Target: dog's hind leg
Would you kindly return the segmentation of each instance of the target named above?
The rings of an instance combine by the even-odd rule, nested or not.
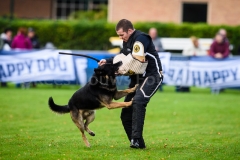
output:
[[[92,111],[87,112],[90,114],[86,117],[86,120],[84,126],[85,124],[85,129],[91,136],[95,136],[95,133],[88,128],[88,125],[92,122],[94,121],[95,117],[95,111],[94,110]]]
[[[79,112],[77,109],[73,109],[75,110],[70,111],[70,114],[73,121],[77,127],[78,127],[82,134],[82,138],[84,142],[87,147],[90,147],[90,144],[87,139],[84,133],[85,128],[84,127],[83,117],[81,109]]]

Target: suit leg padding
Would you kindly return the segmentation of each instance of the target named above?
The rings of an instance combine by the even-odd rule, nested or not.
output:
[[[129,141],[131,140],[132,130],[132,109],[134,108],[130,107],[128,108],[123,108],[121,114],[121,118],[122,124],[129,140]],[[135,93],[131,93],[126,96],[124,101],[127,102],[131,101]]]
[[[121,114],[121,118],[122,124],[129,140],[129,141],[131,140],[132,128],[132,107],[128,108],[123,108]]]
[[[136,103],[136,102],[135,100],[133,104],[132,125],[132,138],[141,138],[142,136],[143,129],[145,116],[146,110],[146,104],[144,103]]]
[[[145,115],[146,111],[146,107],[150,99],[154,94],[161,83],[161,76],[160,78],[157,74],[156,76],[146,77],[146,78],[142,84],[140,85],[140,89],[137,90],[135,95],[133,99],[132,106],[133,110],[132,125],[132,138],[141,138],[142,136],[142,135],[144,124]]]

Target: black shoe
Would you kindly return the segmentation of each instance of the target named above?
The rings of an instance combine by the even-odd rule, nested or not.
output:
[[[145,143],[143,139],[144,138],[134,138],[136,139],[132,139],[130,145],[131,148],[134,148],[139,149],[137,148],[141,149],[145,149],[146,148]]]
[[[131,139],[130,147],[133,148],[139,148],[139,139]]]

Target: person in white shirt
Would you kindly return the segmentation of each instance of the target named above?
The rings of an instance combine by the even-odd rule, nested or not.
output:
[[[207,55],[207,51],[200,47],[202,46],[199,45],[198,38],[194,36],[190,37],[190,38],[192,42],[192,44],[188,46],[183,50],[182,54],[185,56],[205,56]]]
[[[7,51],[11,50],[12,35],[12,30],[10,28],[6,28],[2,34],[0,36],[0,40],[2,41],[3,45],[1,49],[4,50],[9,50]]]

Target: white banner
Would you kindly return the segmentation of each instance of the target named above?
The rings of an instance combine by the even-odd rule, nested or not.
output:
[[[170,85],[188,86],[209,87],[214,84],[220,84],[232,82],[239,80],[240,80],[240,62],[239,58],[234,60],[216,61],[193,61],[189,60],[183,61],[171,61],[167,75],[168,79],[167,84]]]
[[[235,81],[240,80],[240,61],[239,59],[237,60],[218,61],[212,62],[202,62],[190,61],[189,64],[189,68],[187,73],[188,77],[188,82],[187,82],[189,86],[195,86],[206,87],[210,86],[214,84],[221,84]]]
[[[158,54],[161,61],[163,73],[164,75],[164,80],[163,81],[164,83],[168,82],[168,76],[166,76],[165,75],[167,75],[167,74],[169,70],[169,66],[171,54],[170,52],[159,52]]]
[[[185,60],[172,60],[174,61],[170,61],[169,66],[169,68],[165,77],[163,78],[167,77],[166,84],[171,85],[187,86],[188,85],[187,82],[188,81],[187,72],[189,65],[189,61]]]
[[[10,81],[16,83],[35,81],[56,80],[63,80],[68,81],[75,80],[74,65],[73,61],[72,56],[60,55],[57,53],[61,50],[38,50],[40,51],[28,52],[20,54],[2,55],[0,57],[0,75],[1,81]],[[63,50],[66,52],[71,53],[71,51]]]
[[[87,62],[88,62],[87,58],[79,58],[77,59],[76,59],[75,63],[76,65],[77,75],[79,82],[81,85],[82,86],[83,86],[87,83],[88,77],[87,79],[87,74],[86,70],[88,66],[87,67]]]

